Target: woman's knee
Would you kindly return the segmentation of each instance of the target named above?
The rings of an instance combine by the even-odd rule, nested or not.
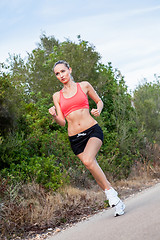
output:
[[[94,159],[89,157],[85,157],[84,155],[84,158],[82,160],[83,163],[88,170],[92,169],[94,164]]]

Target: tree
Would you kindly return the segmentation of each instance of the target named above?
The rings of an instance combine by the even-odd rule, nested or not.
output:
[[[21,109],[20,107],[23,100],[23,98],[21,92],[16,89],[12,82],[12,76],[9,74],[1,74],[0,79],[0,131],[1,135],[5,135],[7,134],[15,128],[17,124],[17,121],[21,114],[20,113]]]
[[[91,83],[96,82],[98,73],[97,72],[97,65],[100,58],[99,54],[95,50],[94,46],[93,46],[86,41],[81,40],[78,36],[78,44],[75,43],[67,39],[67,40],[61,43],[53,37],[47,37],[43,34],[41,37],[41,42],[38,46],[38,48],[34,49],[30,55],[29,53],[27,66],[29,75],[28,76],[28,84],[30,87],[30,91],[37,92],[41,92],[44,97],[46,93],[52,94],[60,89],[61,85],[57,80],[53,72],[53,67],[56,61],[62,59],[68,61],[70,65],[73,69],[73,76],[76,81],[90,81]]]
[[[32,157],[36,159],[42,157],[44,161],[53,154],[57,165],[61,162],[64,169],[69,166],[76,171],[74,175],[80,175],[78,172],[82,167],[80,162],[73,161],[73,155],[69,147],[68,139],[66,131],[55,123],[51,126],[52,119],[48,112],[48,108],[53,104],[52,98],[52,94],[61,89],[61,84],[56,78],[53,72],[53,67],[56,61],[62,59],[67,61],[73,69],[73,77],[75,81],[89,81],[101,97],[104,103],[104,108],[100,118],[98,120],[103,129],[105,138],[103,146],[99,155],[103,169],[106,171],[111,170],[116,178],[128,175],[132,161],[137,160],[138,144],[136,123],[134,118],[135,114],[134,110],[131,104],[131,96],[127,93],[127,89],[124,79],[119,70],[113,68],[111,63],[105,64],[101,63],[101,59],[100,54],[96,51],[94,46],[87,41],[82,40],[80,36],[77,37],[78,42],[76,43],[68,39],[60,43],[54,36],[47,37],[44,33],[40,38],[40,42],[34,50],[24,59],[17,55],[10,56],[8,63],[4,68],[7,73],[1,75],[1,80],[7,84],[3,88],[4,93],[2,99],[3,104],[9,106],[8,114],[11,114],[10,119],[14,120],[12,130],[12,134],[7,136],[0,146],[0,154],[2,159],[0,167],[14,170],[10,172],[17,174],[18,169],[25,169],[27,163],[30,167],[30,160]],[[89,99],[91,108],[95,108],[95,103]]]
[[[138,86],[134,93],[134,102],[135,108],[137,113],[139,126],[145,130],[147,138],[151,140],[152,142],[155,141],[160,141],[160,83],[157,79],[155,82],[151,82]]]

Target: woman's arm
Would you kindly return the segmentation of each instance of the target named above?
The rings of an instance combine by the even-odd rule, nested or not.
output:
[[[97,104],[97,109],[93,109],[91,110],[91,114],[95,116],[100,116],[101,112],[103,108],[103,104],[102,100],[99,100]]]
[[[49,112],[53,117],[57,124],[59,124],[61,126],[65,126],[66,122],[63,114],[60,107],[59,102],[59,92],[56,92],[53,96],[53,101],[55,106],[51,107],[49,110]]]
[[[101,99],[96,92],[92,86],[89,82],[84,82],[84,83],[86,87],[88,96],[91,97],[92,100],[96,103],[97,107],[97,109],[93,109],[91,110],[91,114],[95,116],[100,116],[100,114],[103,108],[103,103]]]

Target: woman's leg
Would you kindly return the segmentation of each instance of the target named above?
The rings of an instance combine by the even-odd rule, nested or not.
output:
[[[112,188],[104,173],[98,164],[96,160],[96,156],[102,144],[102,141],[99,139],[95,137],[93,137],[89,139],[87,144],[83,152],[78,155],[77,155],[86,167],[91,173],[100,187],[104,190],[107,198],[111,207],[115,206],[115,212],[114,216],[119,216],[124,214],[125,205],[124,204],[120,199],[118,196],[117,192]]]
[[[102,144],[102,142],[99,138],[93,137],[91,138],[90,138],[83,152],[76,156],[80,157],[79,158],[83,163],[86,167],[91,173],[100,187],[104,190],[107,189],[108,191],[111,187],[111,185],[107,179],[104,173],[98,164],[96,160],[96,156]]]

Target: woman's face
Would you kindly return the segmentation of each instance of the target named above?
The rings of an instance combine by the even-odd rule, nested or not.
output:
[[[69,80],[70,82],[71,77],[70,75],[72,71],[72,70],[70,67],[69,69],[64,65],[66,64],[59,64],[55,66],[54,71],[57,78],[60,82],[64,84],[68,82]]]

